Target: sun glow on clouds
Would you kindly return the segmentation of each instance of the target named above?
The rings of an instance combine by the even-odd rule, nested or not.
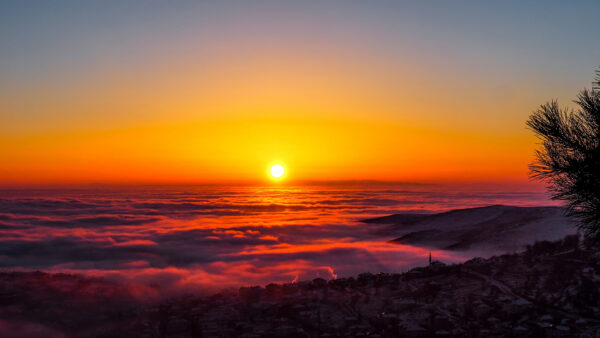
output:
[[[97,275],[127,282],[163,285],[166,289],[219,287],[239,285],[312,279],[318,276],[325,278],[345,277],[366,271],[401,271],[410,266],[421,265],[427,260],[428,250],[414,247],[387,243],[394,235],[381,235],[367,225],[354,222],[359,219],[410,209],[442,210],[473,205],[504,204],[539,205],[547,202],[545,194],[520,193],[512,188],[495,193],[488,190],[479,193],[471,188],[450,187],[434,191],[429,186],[387,185],[379,188],[366,185],[294,187],[280,185],[256,187],[189,186],[181,187],[160,186],[120,189],[28,190],[0,190],[0,238],[4,267],[10,269],[37,269]],[[448,262],[459,258],[434,249],[433,256]]]

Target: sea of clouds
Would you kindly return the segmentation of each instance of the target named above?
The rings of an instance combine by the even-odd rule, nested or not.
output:
[[[377,225],[368,225],[356,221],[364,218],[400,212],[431,212],[456,208],[497,204],[528,205],[551,205],[543,192],[511,191],[420,185],[348,184],[342,185],[290,187],[210,186],[165,186],[109,187],[105,186],[63,189],[0,189],[0,268],[4,270],[37,270],[86,274],[123,282],[150,285],[164,291],[199,290],[301,280],[322,277],[327,279],[353,275],[362,272],[399,272],[426,262],[429,249],[386,243],[395,236],[381,231]],[[448,261],[457,261],[465,258],[448,252],[434,251],[436,258]]]

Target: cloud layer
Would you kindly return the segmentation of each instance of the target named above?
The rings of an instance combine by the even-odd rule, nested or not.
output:
[[[403,211],[435,211],[460,207],[495,204],[537,205],[547,203],[544,195],[539,193],[477,192],[421,186],[402,186],[384,189],[380,187],[331,186],[294,188],[212,187],[159,187],[63,190],[0,190],[0,267],[4,269],[35,269],[73,272],[104,276],[116,280],[158,285],[166,289],[219,287],[309,279],[318,276],[327,278],[350,275],[365,271],[379,272],[400,271],[425,262],[428,250],[385,243],[394,236],[377,231],[377,225],[366,225],[355,221],[362,218]],[[435,256],[449,260],[461,259],[443,252],[434,252]]]

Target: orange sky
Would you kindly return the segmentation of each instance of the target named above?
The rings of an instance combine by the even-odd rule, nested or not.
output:
[[[192,182],[265,180],[265,169],[276,161],[286,166],[288,180],[338,180],[361,179],[420,181],[445,180],[512,180],[526,177],[526,164],[530,160],[533,141],[526,133],[479,133],[471,131],[453,131],[392,123],[334,119],[268,117],[262,118],[242,118],[229,121],[216,120],[157,124],[107,130],[54,132],[3,139],[3,157],[9,159],[2,167],[2,177],[9,182],[119,182],[169,182],[173,183]]]
[[[452,21],[420,29],[420,20],[398,20],[405,11],[370,9],[365,12],[351,6],[330,12],[316,4],[300,10],[282,5],[271,11],[247,11],[232,7],[195,9],[134,13],[128,22],[117,11],[89,10],[84,6],[67,18],[43,16],[18,30],[19,20],[4,21],[14,38],[0,42],[8,56],[0,64],[0,184],[61,183],[164,183],[242,181],[268,181],[266,169],[276,161],[286,165],[286,181],[319,180],[482,181],[526,181],[528,163],[532,160],[535,140],[524,124],[532,110],[549,99],[558,98],[565,104],[590,81],[595,64],[574,56],[571,64],[543,58],[518,39],[528,38],[526,27],[510,41],[495,35],[493,21],[484,29],[467,29]],[[551,72],[570,67],[576,72]],[[526,19],[516,25],[529,25]]]

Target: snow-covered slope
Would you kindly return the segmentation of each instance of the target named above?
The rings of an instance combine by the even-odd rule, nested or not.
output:
[[[522,207],[496,205],[492,206],[455,210],[434,214],[400,214],[365,220],[363,222],[384,225],[378,232],[386,232],[392,237],[396,237],[392,242],[451,250],[491,250],[495,252],[509,252],[523,249],[526,245],[545,240],[554,241],[577,232],[576,228],[563,214],[563,209],[558,207]]]

